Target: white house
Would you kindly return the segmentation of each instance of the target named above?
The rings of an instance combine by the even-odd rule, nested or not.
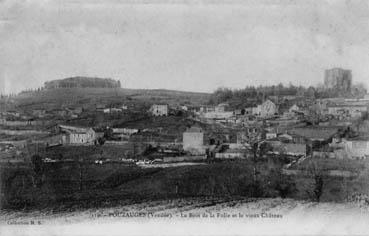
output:
[[[215,109],[215,112],[220,113],[225,112],[227,107],[230,106],[226,103],[222,103],[218,104],[214,109]]]
[[[362,114],[368,111],[368,106],[366,105],[355,105],[343,104],[339,104],[337,105],[329,105],[328,108],[328,114],[336,116],[339,115],[344,115],[346,114],[352,116],[350,117],[355,117],[357,118],[362,116]]]
[[[84,144],[93,143],[95,140],[95,132],[90,128],[85,131],[79,132],[71,132],[69,135],[69,144]]]
[[[46,110],[42,109],[36,109],[32,110],[32,115],[37,117],[42,118],[46,116]]]
[[[283,145],[283,150],[285,154],[294,156],[298,156],[302,155],[302,156],[306,155],[307,149],[307,145],[305,144],[286,143],[285,143]]]
[[[277,112],[278,114],[278,109],[276,105],[271,101],[270,100],[266,100],[265,102],[252,109],[252,113],[261,117],[269,117],[275,115]]]
[[[245,110],[245,115],[252,115],[253,113],[253,107],[247,107],[243,110]]]
[[[209,112],[203,113],[203,117],[207,119],[225,119],[230,118],[234,115],[232,111],[230,112]]]
[[[182,105],[181,108],[183,111],[188,111],[188,107],[184,105]]]
[[[113,128],[112,130],[113,134],[117,134],[130,135],[138,133],[139,130],[138,129],[124,128]]]
[[[227,151],[219,153],[220,152],[216,153],[215,154],[215,158],[218,159],[243,159],[245,158],[245,154],[244,153],[239,151],[227,150]]]
[[[369,138],[357,138],[353,139],[343,139],[342,142],[344,149],[350,158],[365,158],[369,156]]]
[[[103,111],[105,113],[109,113],[122,112],[122,108],[104,108]]]
[[[191,154],[196,155],[200,155],[205,154],[204,139],[204,134],[201,128],[196,127],[192,127],[188,129],[183,133],[183,147],[184,151],[190,152]]]
[[[71,144],[93,144],[96,139],[96,135],[95,131],[91,128],[83,128],[75,127],[71,126],[59,125],[60,131],[65,133],[67,134],[66,143]]]
[[[289,111],[290,113],[294,112],[299,111],[299,107],[295,104],[289,108]]]
[[[164,105],[153,104],[155,105],[152,105],[149,111],[150,111],[153,116],[167,116],[168,114],[168,105],[164,104]]]
[[[272,139],[277,137],[277,133],[273,132],[269,132],[267,133],[266,134],[266,139]]]

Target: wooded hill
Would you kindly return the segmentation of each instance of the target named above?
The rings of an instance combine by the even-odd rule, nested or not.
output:
[[[72,78],[67,78],[60,80],[47,81],[44,84],[45,89],[68,88],[120,88],[121,86],[120,82],[119,80],[115,80],[108,78],[85,77],[70,77]]]

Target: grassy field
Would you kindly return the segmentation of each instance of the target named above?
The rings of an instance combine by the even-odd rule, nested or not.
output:
[[[169,199],[183,197],[221,197],[234,198],[238,196],[245,197],[287,197],[297,199],[311,199],[314,188],[314,178],[298,176],[283,176],[280,171],[281,164],[277,162],[260,162],[256,166],[251,162],[246,160],[228,162],[210,163],[206,165],[163,168],[142,169],[136,166],[114,163],[99,165],[88,163],[78,164],[78,162],[64,163],[49,163],[44,166],[39,186],[34,186],[32,179],[36,179],[34,172],[30,166],[2,165],[1,170],[1,208],[18,209],[49,209],[59,211],[106,206],[113,206],[163,199]],[[345,179],[336,177],[325,177],[321,201],[334,201],[338,202],[345,201],[346,197],[355,192],[367,193],[369,186],[369,179],[367,171],[363,171],[358,178]]]
[[[92,146],[59,146],[48,149],[43,153],[39,154],[43,157],[47,157],[51,159],[58,159],[63,160],[68,159],[72,159],[77,161],[81,159],[87,161],[93,161],[100,158],[108,159],[113,160],[120,160],[121,158],[125,158],[134,154],[138,154],[142,153],[147,145],[138,143],[127,143],[120,145],[114,145]]]
[[[36,207],[59,206],[68,210],[73,204],[77,207],[87,207],[122,200],[138,201],[144,199],[163,199],[181,196],[224,196],[241,195],[250,196],[251,192],[248,187],[251,183],[251,168],[249,162],[233,162],[231,163],[217,163],[201,166],[189,166],[161,169],[141,169],[135,166],[128,166],[120,164],[108,164],[102,165],[86,164],[81,167],[76,163],[63,164],[59,163],[51,163],[44,166],[43,181],[42,187],[34,188],[31,183],[32,170],[28,167],[19,168],[15,167],[2,167],[2,206],[20,208],[23,201],[23,207]],[[17,181],[9,181],[16,175]],[[82,184],[80,180],[81,168],[82,170]],[[27,179],[26,184],[21,184]]]
[[[302,162],[295,166],[293,166],[293,169],[304,170],[308,170],[314,164],[316,164],[319,169],[324,170],[342,170],[355,172],[359,172],[364,170],[365,169],[369,166],[369,162],[366,160],[361,160],[343,159],[339,159],[319,158],[307,158]]]

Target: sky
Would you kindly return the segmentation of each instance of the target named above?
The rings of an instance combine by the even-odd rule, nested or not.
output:
[[[211,92],[219,87],[242,88],[252,85],[269,85],[281,83],[308,86],[323,82],[325,68],[340,67],[352,70],[353,82],[369,85],[369,1],[322,1],[264,0],[254,1],[229,0],[225,1],[211,0],[181,0],[127,1],[108,0],[102,1],[58,0],[52,1],[42,0],[0,0],[0,93],[15,93],[25,89],[41,87],[45,81],[75,76],[89,76],[118,79],[125,88],[171,89],[190,91]]]

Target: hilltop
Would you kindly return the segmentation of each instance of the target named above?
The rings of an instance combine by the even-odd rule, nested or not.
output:
[[[210,94],[206,93],[188,92],[171,90],[157,89],[153,90],[143,89],[104,88],[57,88],[55,89],[43,89],[39,91],[27,92],[20,93],[13,99],[16,106],[31,109],[37,109],[41,108],[45,109],[52,108],[59,108],[63,106],[81,106],[86,108],[90,107],[94,107],[98,104],[110,105],[119,104],[134,105],[132,106],[143,105],[148,106],[155,103],[163,103],[171,105],[177,105],[181,104],[193,106],[201,105],[208,102]]]
[[[59,80],[54,80],[45,82],[44,85],[45,89],[70,88],[120,88],[121,86],[119,79],[115,81],[115,80],[108,78],[86,77],[76,76],[78,77],[72,77]]]

